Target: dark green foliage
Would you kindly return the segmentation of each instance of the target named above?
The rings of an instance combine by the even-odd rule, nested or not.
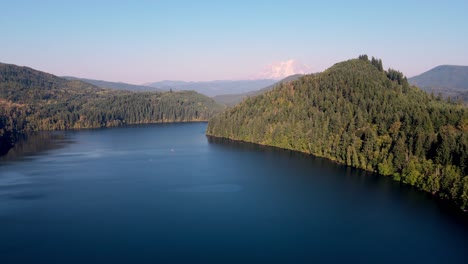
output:
[[[410,87],[402,73],[391,69],[387,71],[381,70],[381,61],[374,58],[370,61],[361,55],[359,59],[339,63],[320,74],[305,76],[296,81],[281,85],[272,91],[256,97],[250,98],[210,120],[207,131],[208,135],[246,141],[300,151],[331,159],[341,163],[391,176],[395,179],[414,186],[420,189],[454,201],[464,208],[468,207],[468,132],[468,112],[465,106],[444,101],[428,94],[416,87]]]
[[[369,55],[364,54],[362,55],[361,55],[357,58],[364,61],[369,61],[368,56]]]
[[[383,66],[382,61],[381,59],[377,59],[373,57],[372,56],[371,63],[374,67],[375,67],[381,72],[383,72]],[[366,56],[368,55],[363,55]],[[362,54],[361,56],[363,56]]]
[[[387,76],[390,80],[395,81],[397,81],[399,85],[402,85],[409,86],[407,79],[402,72],[400,72],[396,70],[390,68],[387,72]]]
[[[161,93],[157,92],[145,92],[139,93],[127,91],[117,91],[104,89],[76,80],[68,80],[28,68],[4,64],[0,64],[0,149],[8,149],[15,140],[16,134],[27,131],[107,127],[131,124],[170,122],[205,121],[214,114],[222,110],[221,106],[215,103],[212,99],[192,91],[172,92]]]

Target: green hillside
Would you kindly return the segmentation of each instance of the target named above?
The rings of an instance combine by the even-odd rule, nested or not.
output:
[[[209,98],[193,91],[171,92],[142,92],[118,91],[99,88],[93,85],[77,80],[68,80],[46,73],[34,70],[30,68],[7,64],[0,64],[0,149],[5,153],[15,140],[16,134],[28,131],[87,128],[110,127],[131,124],[170,122],[206,121],[213,115],[221,111],[222,107]]]
[[[384,71],[380,60],[375,59],[369,60],[364,54],[360,58],[339,63],[320,74],[305,76],[296,81],[281,85],[271,91],[259,96],[251,98],[215,117],[209,121],[207,135],[228,138],[299,151],[327,158],[341,163],[391,176],[396,180],[415,186],[420,189],[454,201],[463,208],[468,208],[468,110],[462,105],[449,103],[428,94],[416,87],[411,87],[402,73],[391,69]]]

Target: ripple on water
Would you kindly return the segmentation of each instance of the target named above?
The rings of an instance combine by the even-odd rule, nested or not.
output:
[[[0,187],[13,186],[23,185],[31,183],[31,179],[24,174],[19,172],[13,171],[6,171],[8,172],[1,173],[0,176]]]
[[[186,193],[192,192],[211,193],[209,192],[218,193],[227,193],[238,192],[242,190],[242,186],[235,184],[210,184],[208,185],[198,185],[186,187],[182,187],[168,190],[170,192],[188,192]]]
[[[44,193],[29,191],[24,191],[22,192],[12,193],[6,196],[8,197],[8,198],[16,200],[34,200],[43,199],[47,195]]]

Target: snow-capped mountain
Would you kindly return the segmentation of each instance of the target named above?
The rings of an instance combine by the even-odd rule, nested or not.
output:
[[[290,59],[290,60],[278,62],[275,62],[267,66],[263,71],[258,74],[253,76],[252,79],[281,79],[292,75],[299,74],[306,74],[311,72],[311,68],[306,65],[301,63],[296,60]]]

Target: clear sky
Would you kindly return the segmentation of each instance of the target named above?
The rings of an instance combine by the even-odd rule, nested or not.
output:
[[[104,1],[0,0],[0,62],[27,66],[55,74],[134,83],[140,83],[163,80],[188,80],[241,79],[261,71],[267,65],[275,62],[295,59],[309,66],[315,71],[321,71],[340,61],[356,57],[363,53],[381,58],[385,68],[392,67],[400,70],[410,77],[442,64],[468,65],[468,1],[414,1],[408,0],[374,1],[273,1],[240,0],[232,1],[183,1],[179,0],[163,1]]]

